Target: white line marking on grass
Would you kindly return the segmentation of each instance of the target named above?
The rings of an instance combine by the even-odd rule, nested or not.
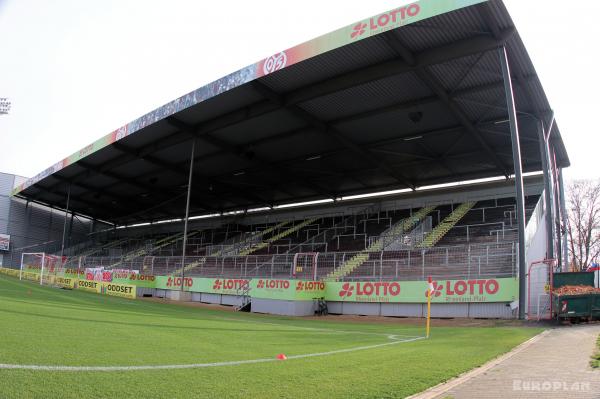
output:
[[[36,365],[0,364],[0,369],[12,369],[23,370],[46,371],[85,372],[87,371],[92,372],[101,371],[105,372],[118,371],[164,370],[165,369],[183,369],[202,368],[251,364],[282,361],[275,358],[262,358],[257,359],[207,363],[166,365],[130,366],[60,366]],[[377,348],[424,339],[426,337],[415,337],[407,339],[398,339],[396,335],[387,335],[392,342],[335,350],[331,351],[287,356],[287,359],[290,360],[333,355]]]
[[[160,370],[171,369],[186,369],[230,366],[273,362],[282,361],[274,357],[267,358],[221,362],[186,364],[162,365],[132,366],[81,366],[39,365],[0,364],[0,369],[13,370],[52,371],[73,372],[97,372],[126,371]],[[219,317],[212,317],[205,320],[222,320],[239,322],[272,325],[285,328],[281,332],[286,332],[285,327],[291,327],[292,330],[297,329],[343,334],[375,335],[384,336],[393,342],[368,345],[335,350],[331,351],[287,356],[287,360],[299,359],[332,355],[372,349],[425,339],[423,336],[415,336],[373,332],[346,330],[336,330],[332,329],[290,325],[259,320],[249,320],[233,318]]]
[[[326,328],[308,327],[305,326],[289,325],[281,323],[270,322],[258,320],[249,320],[232,318],[222,317],[214,317],[214,319],[239,322],[261,324],[272,325],[282,327],[290,327],[293,329],[302,329],[306,330],[326,332],[344,334],[351,334],[374,335],[385,336],[392,339],[397,339],[395,338],[390,338],[391,337],[418,338],[419,336],[412,335],[396,334],[383,333],[362,331],[346,330],[338,330]]]

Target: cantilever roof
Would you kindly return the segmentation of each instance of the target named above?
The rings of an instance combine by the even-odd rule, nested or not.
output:
[[[67,186],[71,185],[70,210],[119,223],[180,217],[183,212],[192,139],[197,141],[192,189],[192,214],[211,213],[372,192],[512,174],[511,145],[502,77],[497,49],[506,44],[511,67],[520,128],[523,171],[541,171],[537,125],[539,119],[549,125],[551,109],[533,65],[504,5],[500,1],[462,0],[422,0],[358,22],[269,57],[189,93],[125,125],[16,187],[12,194],[53,205],[65,206]],[[551,131],[551,142],[559,168],[570,164],[556,123]]]

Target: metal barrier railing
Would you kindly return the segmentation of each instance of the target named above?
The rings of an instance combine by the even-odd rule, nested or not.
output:
[[[516,272],[517,252],[517,244],[513,242],[501,243],[462,245],[422,249],[370,252],[369,259],[340,279],[345,281],[366,280],[407,280],[424,279],[428,276],[447,279],[454,278],[468,279],[494,277],[514,277]],[[186,276],[223,277],[239,277],[292,278],[293,272],[294,254],[276,254],[237,256],[208,257],[186,256],[186,266],[196,264],[198,265],[184,271]],[[121,258],[105,257],[72,258],[72,267],[102,267],[109,268],[117,263],[121,269],[139,270],[143,274],[165,275],[181,273],[181,256],[148,256],[123,262]],[[321,252],[316,259],[316,276],[321,278],[336,270],[359,252]]]

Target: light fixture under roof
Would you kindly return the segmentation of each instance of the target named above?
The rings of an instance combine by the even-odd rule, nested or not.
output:
[[[321,155],[317,155],[313,156],[306,158],[306,161],[310,161],[320,159],[321,157]]]

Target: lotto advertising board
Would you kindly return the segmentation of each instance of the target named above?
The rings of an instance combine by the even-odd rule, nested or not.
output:
[[[300,300],[305,301],[323,297],[325,292],[326,283],[321,281],[286,280],[284,279],[253,279],[250,284],[251,289],[250,293],[251,297],[265,299],[290,300]]]
[[[113,276],[112,282],[87,280],[76,270],[67,270],[53,277],[53,283],[66,288],[76,288],[87,291],[129,298],[136,298],[136,287],[148,287],[174,290],[181,289],[182,284],[185,291],[216,294],[235,295],[247,294],[255,298],[281,300],[311,300],[322,297],[329,301],[399,303],[425,303],[427,299],[427,283],[423,281],[385,281],[333,282],[275,279],[239,279],[156,276],[133,275]],[[432,303],[504,302],[511,302],[518,298],[518,280],[513,278],[433,280]],[[24,271],[22,275],[23,279],[39,282],[39,273]],[[0,273],[19,277],[19,270],[0,268]]]
[[[325,298],[329,301],[364,302],[426,303],[428,284],[424,281],[397,281],[375,282],[363,281],[359,282],[327,282]],[[479,302],[511,302],[517,298],[518,290],[518,281],[514,278],[499,278],[494,279],[442,280],[433,281],[432,303],[456,303]]]
[[[159,289],[170,289],[174,290],[181,289],[182,283],[184,291],[232,295],[240,295],[245,291],[252,280],[246,279],[208,278],[186,277],[183,278],[171,276],[157,276],[155,282],[155,287]]]

